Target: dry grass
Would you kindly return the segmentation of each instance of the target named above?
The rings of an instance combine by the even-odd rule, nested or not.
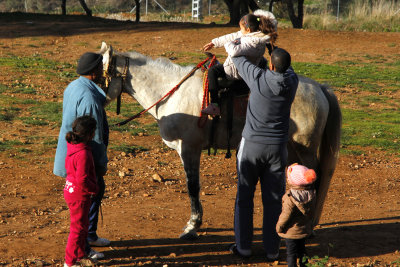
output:
[[[306,14],[304,18],[304,28],[308,28],[324,30],[339,30],[356,31],[387,32],[400,32],[400,2],[396,1],[378,0],[372,2],[360,0],[355,0],[352,4],[349,5],[347,12],[343,11],[340,11],[339,19],[332,14],[337,13],[330,10],[325,10],[319,14]]]

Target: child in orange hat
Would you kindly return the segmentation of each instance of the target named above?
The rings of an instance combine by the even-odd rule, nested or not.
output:
[[[313,230],[313,226],[312,219],[315,211],[316,201],[316,192],[314,188],[314,183],[317,177],[315,171],[299,164],[295,163],[288,167],[287,172],[287,180],[290,188],[285,194],[282,199],[282,212],[276,226],[276,231],[280,237],[285,238],[287,254],[287,263],[289,267],[293,267],[297,266],[297,259],[299,259],[299,266],[306,266],[306,262],[303,262],[303,256],[306,254],[305,249],[305,239],[311,235]]]

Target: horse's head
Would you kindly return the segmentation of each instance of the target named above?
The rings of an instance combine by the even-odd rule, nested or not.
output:
[[[103,42],[99,53],[103,55],[103,76],[105,80],[104,85],[102,88],[105,92],[107,96],[107,104],[121,95],[122,91],[124,90],[123,86],[129,72],[129,59],[125,57],[119,56],[113,53],[112,45],[108,46],[105,42]]]

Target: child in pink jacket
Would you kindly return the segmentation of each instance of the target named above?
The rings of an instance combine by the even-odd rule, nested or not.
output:
[[[287,180],[290,188],[285,194],[282,199],[282,211],[276,226],[276,231],[280,237],[285,238],[287,255],[287,263],[288,267],[296,267],[298,259],[300,267],[306,266],[306,261],[303,261],[303,257],[306,255],[305,244],[305,240],[313,233],[313,219],[315,211],[316,201],[316,192],[314,187],[314,183],[317,179],[315,171],[299,164],[295,163],[288,167],[287,172]]]
[[[72,131],[68,132],[66,136],[67,144],[67,155],[65,160],[65,164],[67,175],[64,190],[64,197],[70,212],[70,231],[66,247],[64,267],[75,266],[81,266],[76,263],[86,256],[85,247],[88,232],[89,222],[89,211],[91,203],[91,197],[97,194],[98,189],[92,153],[90,146],[88,144],[94,136],[96,127],[96,120],[90,116],[83,116],[77,118],[72,125]]]
[[[217,64],[210,68],[208,74],[210,98],[210,105],[206,108],[202,110],[202,113],[215,116],[216,115],[220,115],[220,110],[217,103],[218,101],[218,92],[219,88],[218,83],[218,78],[220,77],[232,80],[240,80],[241,78],[232,60],[232,57],[240,56],[244,56],[253,64],[258,65],[263,57],[265,52],[267,43],[274,44],[277,38],[277,21],[271,12],[260,10],[256,10],[253,14],[249,14],[242,17],[239,23],[240,29],[239,31],[219,37],[214,39],[203,47],[204,52],[216,47],[225,47],[228,55],[223,65]]]

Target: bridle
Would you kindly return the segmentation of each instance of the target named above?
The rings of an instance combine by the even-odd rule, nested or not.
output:
[[[117,72],[116,61],[116,56],[110,55],[111,59],[109,65],[105,68],[103,72],[104,84],[102,87],[107,96],[111,80],[114,78],[122,78],[121,86],[121,90],[118,96],[117,101],[117,114],[120,114],[121,96],[127,76],[129,67],[129,57],[125,57],[125,64],[124,68],[122,72]],[[116,124],[116,125],[120,126],[125,124],[134,119],[140,116],[158,104],[166,98],[172,95],[180,86],[185,81],[194,74],[196,70],[202,68],[205,63],[209,61],[213,62],[217,61],[215,55],[207,54],[208,58],[207,58],[195,66],[186,76],[182,78],[180,82],[167,93],[156,102],[152,105],[146,109],[144,109],[138,113],[131,117],[121,122]],[[208,96],[208,92],[204,94]]]
[[[117,112],[118,116],[120,114],[121,100],[121,96],[127,76],[129,67],[129,57],[124,57],[125,59],[125,65],[122,72],[118,72],[116,62],[117,59],[115,55],[111,55],[111,60],[107,67],[104,69],[103,74],[104,82],[104,86],[102,87],[106,94],[107,96],[109,89],[110,83],[113,78],[121,78],[122,82],[121,83],[121,89],[119,94],[117,98]]]

